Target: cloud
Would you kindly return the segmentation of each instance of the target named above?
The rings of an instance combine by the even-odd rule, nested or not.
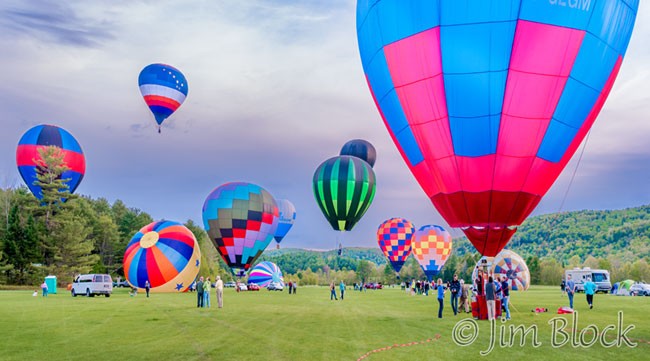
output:
[[[98,22],[88,18],[81,17],[72,6],[65,2],[37,1],[29,1],[11,5],[6,4],[0,10],[0,26],[10,30],[17,36],[30,36],[44,42],[53,42],[68,45],[83,47],[97,47],[103,42],[114,38],[111,28],[111,24],[107,22]]]

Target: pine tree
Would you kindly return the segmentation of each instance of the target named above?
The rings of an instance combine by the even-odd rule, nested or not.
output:
[[[67,183],[70,179],[68,178],[62,178],[63,173],[70,169],[64,161],[64,153],[61,148],[54,146],[48,146],[38,149],[40,159],[35,160],[37,165],[36,174],[37,179],[33,184],[41,188],[41,205],[40,210],[44,215],[46,227],[48,231],[52,231],[51,217],[59,211],[68,200],[75,198],[70,192]]]

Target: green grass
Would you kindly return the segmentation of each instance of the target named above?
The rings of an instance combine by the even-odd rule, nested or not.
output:
[[[196,309],[195,294],[154,294],[148,299],[141,294],[130,298],[125,289],[116,290],[112,297],[74,298],[64,292],[47,298],[33,297],[29,291],[0,291],[0,360],[75,360],[82,359],[105,360],[333,360],[355,360],[373,350],[393,345],[433,339],[429,342],[372,353],[365,360],[467,360],[480,358],[479,352],[487,348],[489,328],[486,321],[479,322],[479,337],[471,346],[463,347],[454,344],[451,333],[454,325],[467,315],[453,316],[447,296],[443,320],[437,319],[437,302],[435,297],[409,296],[396,289],[361,292],[348,291],[345,301],[329,301],[329,289],[323,287],[301,287],[296,295],[269,291],[235,293],[233,289],[225,289],[225,308]],[[595,298],[595,309],[587,310],[584,295],[576,295],[576,307],[580,311],[579,330],[593,322],[601,328],[608,324],[615,324],[618,310],[624,311],[625,325],[633,324],[637,327],[627,334],[639,343],[636,348],[621,347],[604,348],[598,345],[590,348],[574,348],[569,344],[557,349],[551,346],[551,326],[547,324],[558,307],[566,304],[566,300],[557,287],[535,287],[526,292],[514,293],[511,324],[537,325],[542,346],[534,349],[529,338],[525,347],[495,348],[485,359],[573,360],[646,360],[650,351],[650,297],[620,297],[598,294]],[[529,311],[536,306],[549,308],[551,312],[537,315]],[[617,334],[612,331],[610,341]],[[216,297],[212,294],[213,305]]]

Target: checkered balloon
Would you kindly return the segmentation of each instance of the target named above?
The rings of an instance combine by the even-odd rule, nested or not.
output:
[[[449,232],[437,225],[426,225],[417,230],[412,238],[412,253],[428,278],[431,281],[434,276],[438,274],[441,269],[450,255],[452,250],[452,238]]]
[[[411,239],[415,231],[413,224],[408,220],[401,218],[393,218],[383,222],[379,227],[377,233],[377,239],[380,248],[391,264],[394,269],[398,274],[411,252]]]

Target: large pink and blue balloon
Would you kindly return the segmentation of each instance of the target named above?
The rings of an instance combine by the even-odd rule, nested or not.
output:
[[[146,66],[141,72],[138,79],[140,91],[147,105],[153,114],[158,126],[159,133],[161,124],[182,105],[186,98],[188,93],[188,85],[185,76],[177,69],[169,65],[156,63]]]
[[[362,64],[370,90],[388,131],[406,163],[431,201],[450,226],[461,228],[480,253],[494,257],[508,242],[518,227],[533,210],[557,178],[592,126],[614,84],[630,39],[639,4],[639,0],[558,1],[536,0],[357,0],[357,33]]]
[[[30,129],[23,135],[19,141],[16,153],[16,160],[19,172],[25,183],[36,198],[41,199],[43,196],[41,187],[34,184],[37,179],[37,169],[40,162],[42,162],[42,158],[39,152],[45,147],[52,146],[60,148],[63,156],[63,161],[68,169],[61,174],[60,178],[64,180],[70,193],[74,193],[84,176],[86,167],[84,154],[77,140],[66,130],[57,126],[51,125],[39,125]]]

